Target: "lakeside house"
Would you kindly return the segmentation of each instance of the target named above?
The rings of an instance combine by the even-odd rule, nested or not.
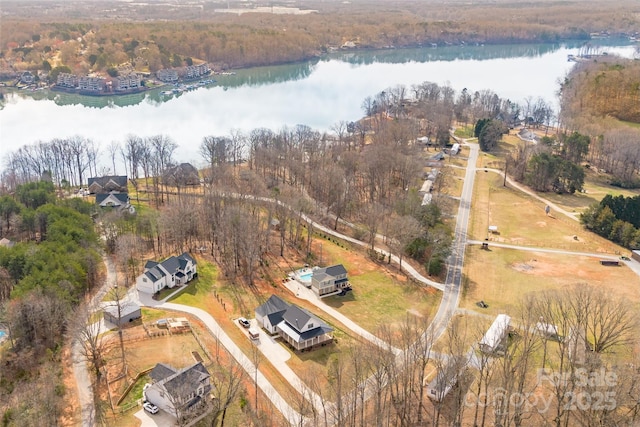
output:
[[[165,68],[167,69],[162,69],[157,71],[156,73],[156,77],[161,81],[167,83],[172,83],[177,82],[179,77],[178,74],[177,70],[173,68]]]
[[[185,70],[184,79],[195,79],[208,74],[211,71],[208,63],[203,63],[203,64],[187,66]]]
[[[77,89],[81,91],[92,92],[98,93],[105,91],[107,79],[100,77],[82,76],[78,78],[78,82]]]
[[[140,75],[132,72],[117,77],[112,80],[112,86],[114,91],[128,91],[141,88],[141,79]]]
[[[59,73],[57,79],[56,85],[59,86],[67,88],[76,88],[78,85],[78,76],[74,74],[68,73]]]

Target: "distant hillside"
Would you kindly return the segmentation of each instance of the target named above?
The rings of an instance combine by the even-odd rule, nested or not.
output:
[[[627,122],[640,123],[640,61],[623,59],[616,57],[600,56],[593,60],[578,63],[569,75],[562,86],[562,105],[563,113],[568,119],[587,116],[604,117],[609,116]]]

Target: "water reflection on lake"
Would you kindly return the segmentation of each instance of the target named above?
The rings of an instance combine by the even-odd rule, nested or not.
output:
[[[181,148],[175,153],[178,160],[200,164],[197,148],[205,135],[227,135],[233,129],[248,131],[261,126],[276,130],[286,125],[305,124],[319,130],[327,130],[339,120],[357,120],[362,114],[361,104],[364,98],[399,84],[409,87],[426,81],[450,85],[457,91],[467,88],[471,91],[491,89],[500,96],[518,102],[529,96],[536,98],[540,96],[554,103],[559,80],[565,76],[573,64],[567,61],[567,54],[578,54],[581,43],[561,45],[550,44],[493,46],[465,46],[340,53],[305,63],[238,70],[235,75],[215,76],[217,83],[195,90],[172,95],[162,95],[162,89],[115,97],[90,97],[51,91],[11,93],[5,96],[0,113],[0,157],[26,144],[77,135],[93,139],[104,146],[113,141],[123,141],[129,133],[141,136],[165,134],[173,138]],[[631,57],[634,47],[617,42],[606,51]]]

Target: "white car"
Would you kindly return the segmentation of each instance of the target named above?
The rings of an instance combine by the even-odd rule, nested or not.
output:
[[[251,326],[249,321],[245,318],[244,317],[240,317],[238,320],[239,324],[245,328],[249,328]]]
[[[159,410],[157,406],[149,402],[144,402],[143,405],[144,410],[150,413],[151,414],[156,414]]]

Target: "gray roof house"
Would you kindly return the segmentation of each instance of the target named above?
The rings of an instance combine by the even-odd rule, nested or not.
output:
[[[333,329],[320,319],[307,311],[294,305],[290,305],[283,315],[283,320],[277,325],[278,335],[295,349],[302,351],[309,349],[315,345],[324,345],[334,339],[331,333]]]
[[[181,163],[181,164],[167,168],[163,174],[163,180],[167,185],[176,186],[183,186],[200,185],[200,179],[198,171],[194,166],[189,163]]]
[[[177,285],[186,284],[197,276],[197,262],[186,252],[178,256],[172,256],[161,262],[158,262],[150,260],[145,263],[144,271],[136,280],[136,287],[139,291],[151,294],[155,293],[166,287],[171,288]]]
[[[255,309],[255,316],[257,323],[270,333],[273,334],[277,334],[277,326],[283,319],[284,314],[289,307],[289,304],[276,295],[272,295],[266,302]]]
[[[145,385],[143,390],[144,398],[158,407],[178,418],[182,417],[194,407],[211,392],[210,375],[202,361],[188,367],[179,370],[165,364],[159,363],[149,373],[152,382]]]
[[[108,176],[96,177],[88,178],[88,187],[90,194],[108,193],[112,191],[116,191],[124,193],[128,192],[127,183],[127,175],[123,176]]]
[[[350,289],[350,284],[347,277],[347,272],[342,264],[332,266],[323,268],[318,268],[313,270],[313,274],[311,278],[311,288],[320,298],[338,293],[346,289]]]
[[[114,191],[108,193],[104,193],[96,194],[96,204],[102,207],[110,207],[129,210],[133,209],[132,213],[136,211],[130,204],[130,199],[127,193],[121,193]]]

